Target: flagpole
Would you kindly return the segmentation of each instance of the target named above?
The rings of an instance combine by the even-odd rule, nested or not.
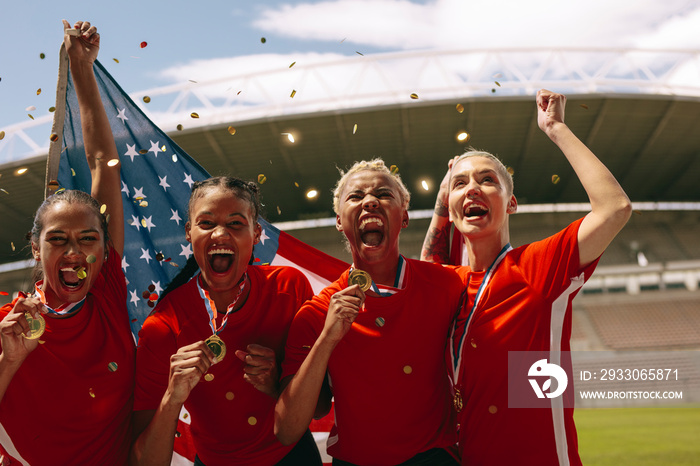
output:
[[[51,132],[51,140],[47,160],[45,186],[45,198],[57,189],[57,185],[50,182],[57,180],[62,146],[63,142],[63,131],[65,115],[69,60],[64,42],[60,46],[59,59],[59,64],[56,94],[56,101],[54,115]]]

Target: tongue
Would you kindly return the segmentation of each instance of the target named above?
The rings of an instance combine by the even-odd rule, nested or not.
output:
[[[79,284],[79,279],[76,271],[74,270],[72,271],[61,271],[63,281],[68,285],[74,286]]]
[[[219,273],[223,273],[227,271],[230,267],[232,263],[232,255],[228,254],[214,254],[210,262],[211,267],[214,272]]]
[[[374,232],[369,232],[362,234],[362,240],[365,245],[370,246],[376,246],[380,244],[383,238],[383,233],[376,231],[372,231]]]

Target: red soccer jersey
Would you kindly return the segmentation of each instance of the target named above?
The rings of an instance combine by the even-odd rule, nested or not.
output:
[[[328,364],[329,378],[334,397],[335,423],[330,432],[327,451],[332,457],[358,464],[388,465],[401,463],[421,452],[437,447],[447,447],[456,443],[444,356],[449,328],[459,303],[463,282],[453,268],[406,259],[406,286],[395,294],[385,297],[367,296],[364,307],[341,342],[335,348]],[[295,317],[289,336],[283,368],[283,378],[296,373],[322,330],[332,295],[348,286],[348,271],[304,306]]]
[[[250,294],[242,308],[229,315],[226,326],[219,336],[226,343],[227,353],[224,359],[209,370],[214,377],[212,381],[201,380],[189,395],[185,407],[191,415],[191,430],[197,454],[203,463],[211,466],[222,464],[250,465],[275,464],[293,448],[283,446],[274,435],[274,411],[276,399],[264,394],[243,379],[243,362],[234,355],[235,350],[246,350],[247,345],[253,343],[273,349],[280,365],[283,355],[288,331],[295,313],[313,293],[307,279],[297,270],[289,267],[249,266],[247,270],[251,284]],[[153,410],[157,408],[168,385],[170,358],[179,348],[205,339],[212,335],[207,311],[198,290],[196,277],[165,296],[146,320],[140,332],[137,354],[136,410]]]
[[[572,300],[595,269],[598,260],[582,270],[579,265],[577,235],[581,219],[552,237],[511,250],[496,267],[473,314],[464,341],[458,386],[464,395],[464,407],[459,416],[460,425],[459,444],[463,465],[528,465],[581,464],[578,453],[576,432],[573,420],[573,409],[557,408],[553,401],[550,408],[508,408],[508,351],[570,351]],[[465,316],[471,308],[486,272],[473,272],[468,289],[468,304],[462,308],[458,320],[463,323]]]
[[[126,283],[120,267],[121,258],[112,248],[107,261],[103,266],[81,309],[71,317],[62,319],[46,317],[46,331],[40,338],[43,342],[29,355],[13,378],[0,405],[0,452],[10,456],[20,464],[45,465],[68,464],[105,465],[126,463],[131,440],[130,421],[133,403],[134,369],[134,340],[130,329],[126,305]],[[0,308],[0,319],[4,318],[13,307],[9,304]]]

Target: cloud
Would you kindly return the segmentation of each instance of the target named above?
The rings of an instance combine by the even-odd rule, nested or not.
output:
[[[350,42],[392,50],[463,48],[544,47],[603,47],[638,46],[657,47],[658,45],[687,48],[700,20],[696,13],[700,6],[691,6],[684,0],[614,0],[565,1],[561,0],[479,0],[436,0],[420,3],[403,0],[337,0],[314,3],[288,4],[264,10],[253,25],[268,33],[303,40],[337,41],[342,35]]]

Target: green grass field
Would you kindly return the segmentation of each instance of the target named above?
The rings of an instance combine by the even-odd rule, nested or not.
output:
[[[584,465],[590,466],[657,465],[700,465],[700,405],[688,405],[678,408],[631,408],[609,409],[576,409],[575,419],[579,440],[579,452]]]

